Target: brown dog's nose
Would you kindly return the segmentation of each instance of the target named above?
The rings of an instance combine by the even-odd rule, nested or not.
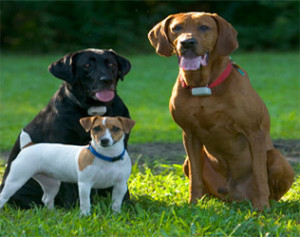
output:
[[[187,39],[180,42],[182,46],[186,48],[190,48],[194,46],[196,43],[196,39],[192,38],[188,39]]]

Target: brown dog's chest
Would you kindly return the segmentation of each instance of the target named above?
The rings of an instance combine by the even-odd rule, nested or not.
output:
[[[174,120],[183,130],[187,129],[203,136],[208,132],[215,137],[214,133],[229,133],[225,136],[234,136],[237,134],[243,133],[250,128],[252,130],[261,125],[262,121],[266,119],[267,110],[262,101],[252,88],[248,81],[249,80],[234,80],[229,78],[226,82],[217,88],[212,90],[212,95],[204,96],[193,96],[190,90],[182,87],[180,82],[176,82],[170,99],[169,108]]]
[[[219,128],[222,129],[228,125],[232,125],[233,121],[231,117],[228,113],[227,105],[222,102],[222,98],[220,98],[209,96],[205,96],[201,97],[197,96],[192,96],[190,91],[187,89],[179,89],[177,92],[172,94],[170,101],[170,111],[174,119],[181,127],[183,129],[196,130],[194,129],[206,131]]]
[[[210,96],[200,97],[191,95],[189,90],[181,88],[175,85],[170,101],[169,107],[173,118],[178,125],[185,131],[193,134],[199,138],[202,142],[210,151],[214,151],[215,154],[220,153],[225,157],[224,151],[227,151],[229,157],[238,150],[242,151],[246,149],[248,145],[247,139],[245,137],[244,132],[243,115],[249,112],[239,109],[241,107],[237,101],[230,98],[225,94],[222,96]]]

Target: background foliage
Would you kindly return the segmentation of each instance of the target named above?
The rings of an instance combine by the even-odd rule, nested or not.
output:
[[[1,1],[1,48],[7,50],[33,52],[74,51],[78,49],[90,47],[101,48],[112,48],[132,53],[153,51],[147,39],[147,33],[156,23],[172,13],[191,11],[201,11],[216,12],[232,23],[239,33],[240,48],[247,50],[259,49],[286,50],[299,49],[299,1],[268,1],[264,0],[248,1],[160,1],[148,0],[146,1]]]

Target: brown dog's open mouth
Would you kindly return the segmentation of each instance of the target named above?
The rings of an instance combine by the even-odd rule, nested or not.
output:
[[[207,53],[201,56],[192,57],[178,56],[179,62],[179,66],[183,69],[187,71],[188,70],[196,70],[200,69],[201,65],[204,66],[206,66],[208,61],[209,55],[209,53]]]
[[[102,91],[96,92],[95,96],[97,100],[101,101],[102,102],[107,102],[111,101],[114,97],[115,96],[115,92],[112,90],[104,90]]]

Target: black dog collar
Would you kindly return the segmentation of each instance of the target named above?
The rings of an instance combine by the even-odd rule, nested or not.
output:
[[[95,115],[104,115],[107,111],[107,107],[103,105],[104,106],[92,106],[87,109],[87,108],[78,100],[77,99],[68,89],[65,89],[66,96],[75,104],[79,106],[81,108],[85,110],[88,109],[87,110],[88,115],[92,116]]]

